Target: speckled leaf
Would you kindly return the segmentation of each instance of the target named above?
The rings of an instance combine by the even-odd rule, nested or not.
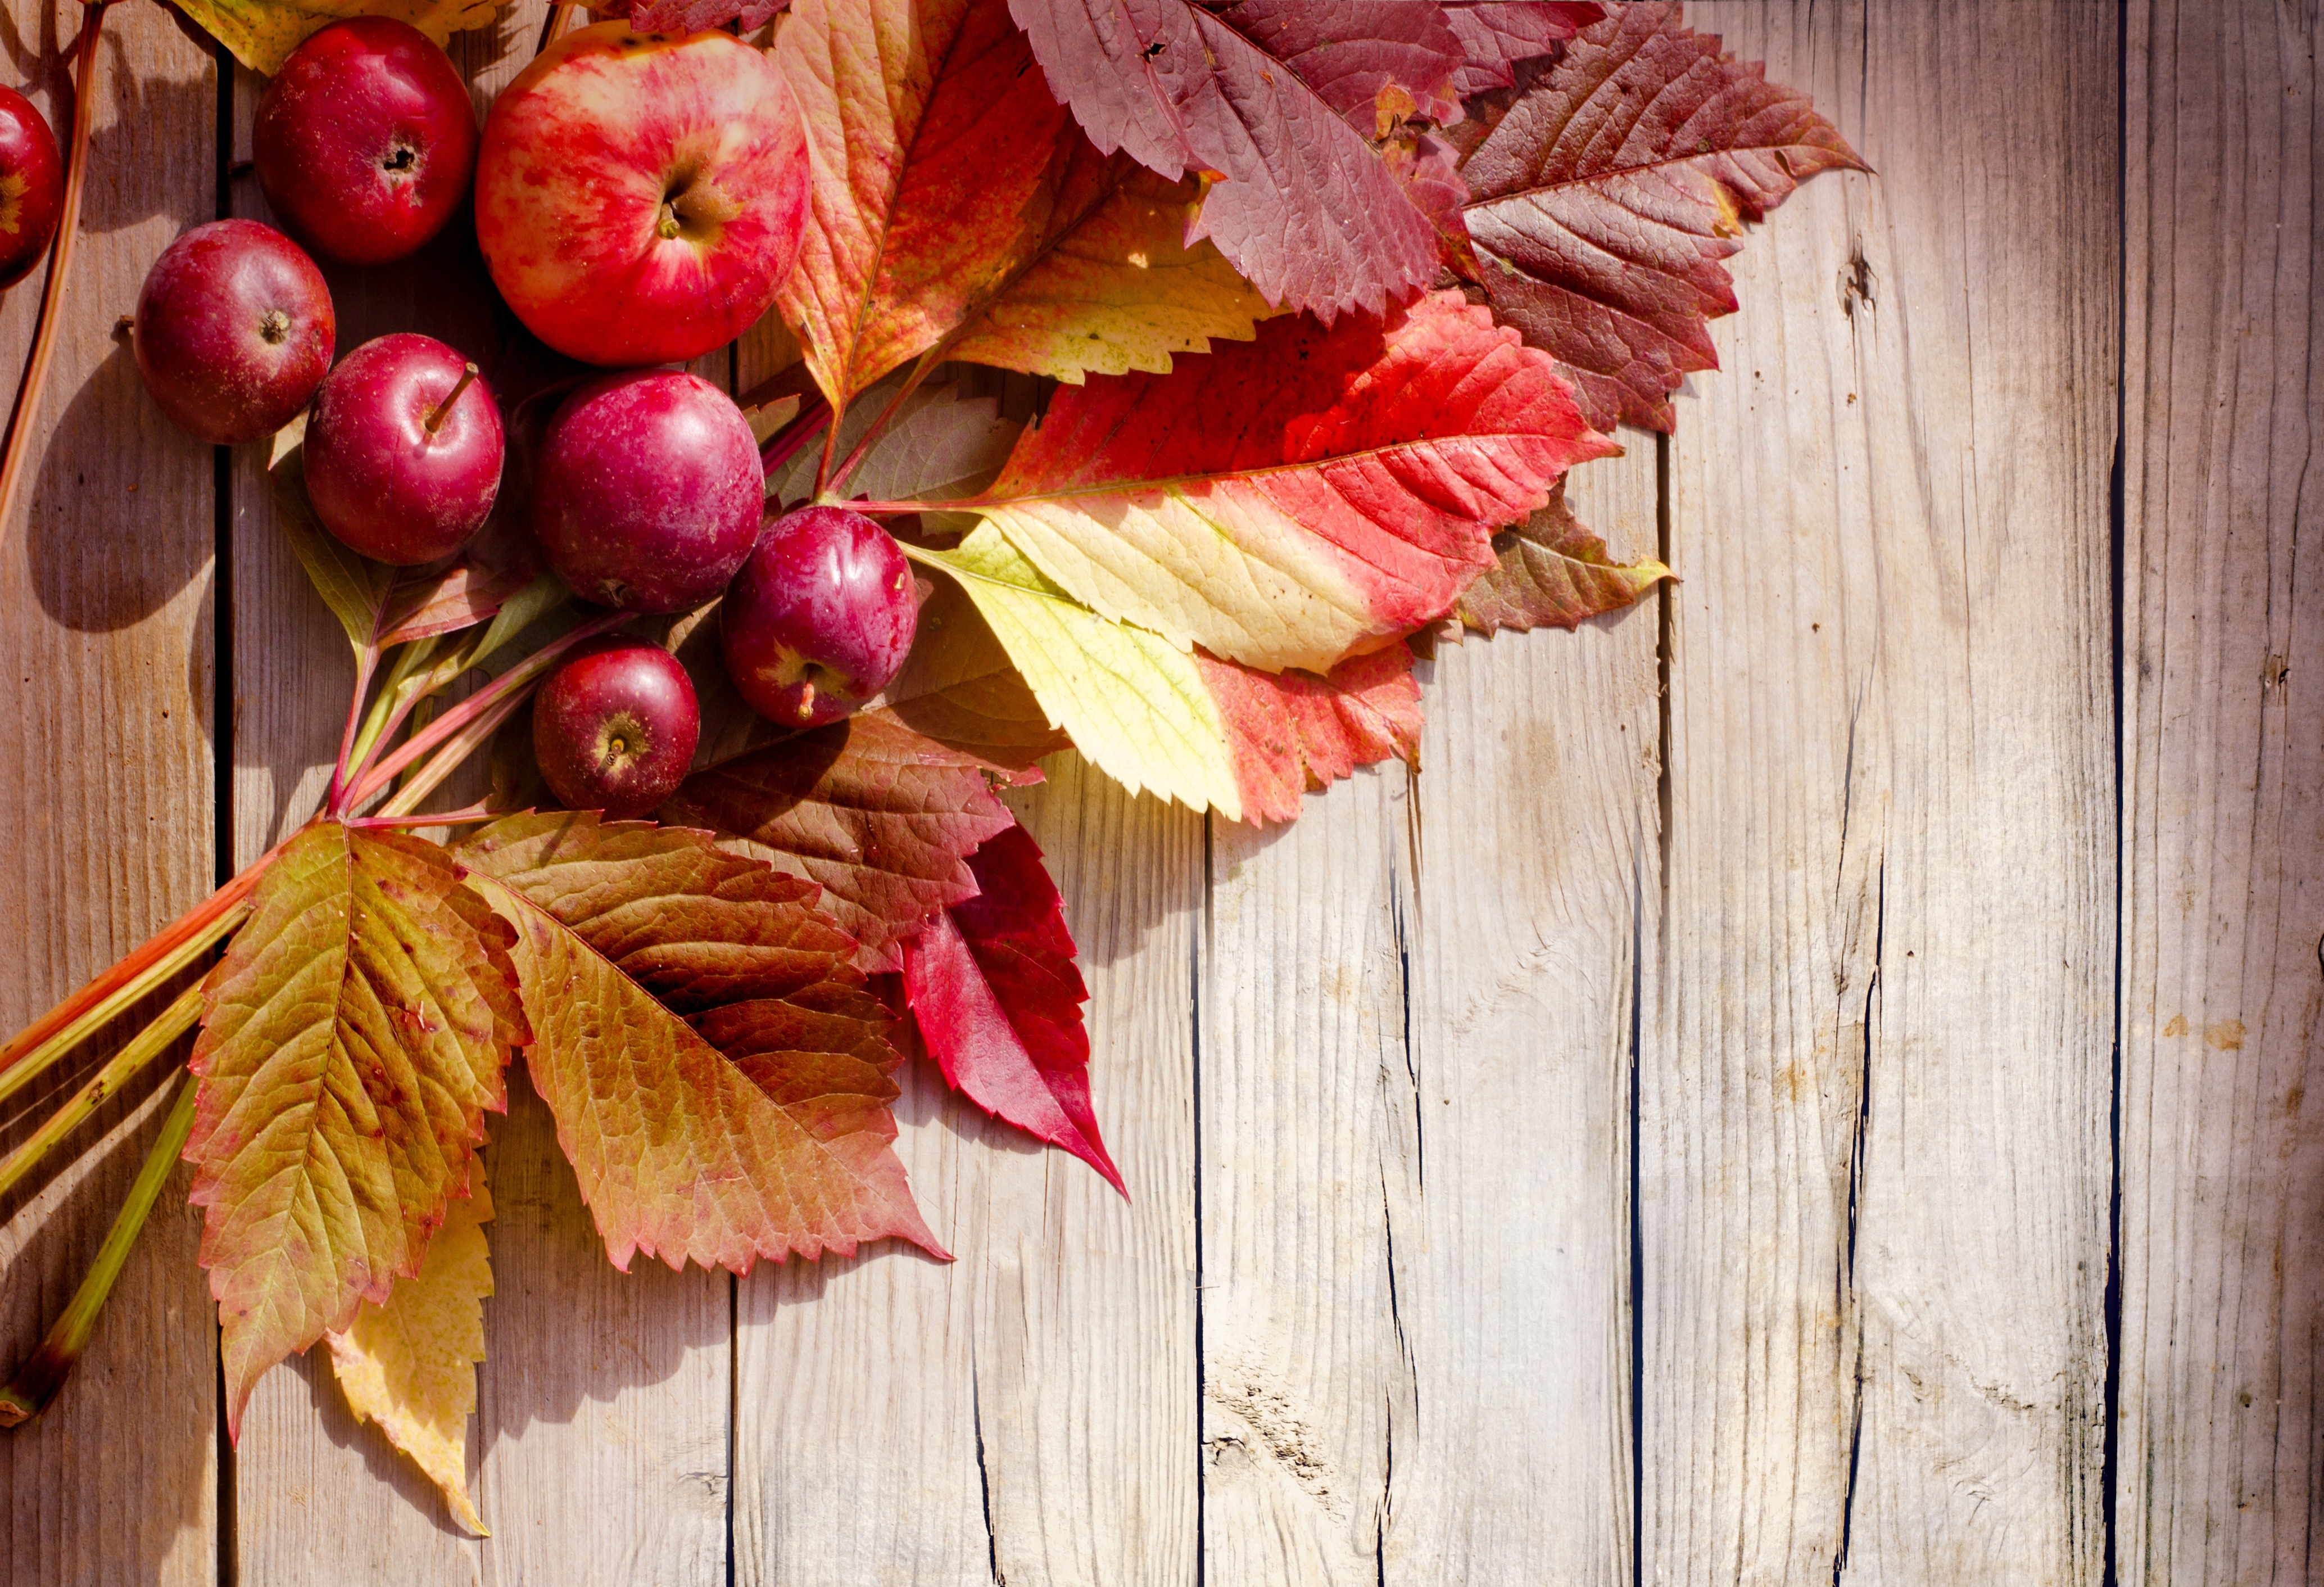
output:
[[[1571,630],[1586,619],[1628,605],[1663,579],[1673,577],[1669,568],[1652,558],[1627,566],[1609,559],[1603,540],[1580,523],[1567,504],[1562,480],[1549,503],[1526,522],[1495,535],[1496,564],[1462,595],[1455,613],[1468,629],[1480,633],[1551,626]]]
[[[178,9],[226,46],[242,64],[263,75],[272,76],[300,42],[334,21],[358,15],[387,16],[410,23],[439,45],[446,45],[453,33],[492,25],[503,0],[177,0]]]

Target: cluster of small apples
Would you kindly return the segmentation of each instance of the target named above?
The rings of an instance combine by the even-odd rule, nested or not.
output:
[[[795,98],[762,53],[724,32],[669,37],[602,23],[554,42],[496,100],[480,133],[466,85],[443,51],[405,22],[369,16],[332,23],[302,43],[267,88],[254,125],[254,167],[271,205],[298,238],[237,218],[195,227],[164,251],[147,278],[133,323],[134,353],[149,392],[177,425],[216,445],[262,439],[307,411],[303,475],[316,519],[354,551],[401,567],[456,556],[491,516],[510,457],[507,424],[477,365],[433,337],[397,333],[365,343],[333,364],[337,321],[326,280],[309,254],[369,265],[408,256],[447,225],[473,188],[476,235],[494,285],[527,328],[558,353],[613,370],[565,395],[527,457],[530,529],[549,567],[584,600],[642,614],[686,613],[719,598],[723,656],[740,694],[770,719],[800,729],[838,720],[888,687],[910,647],[918,615],[913,581],[896,543],[868,517],[816,506],[770,521],[759,444],[743,412],[715,385],[668,366],[726,345],[768,311],[801,245],[808,202],[804,128]],[[534,748],[546,783],[567,806],[633,817],[660,805],[687,772],[700,734],[696,691],[675,658],[643,640],[610,635],[576,650],[544,681],[534,703]]]

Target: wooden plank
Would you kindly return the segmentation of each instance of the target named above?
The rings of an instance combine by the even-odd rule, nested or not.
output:
[[[724,1572],[731,1295],[727,1276],[640,1263],[627,1277],[611,1271],[543,1107],[514,1071],[509,1116],[493,1128],[494,1297],[486,1305],[486,1352],[470,1457],[472,1490],[494,1538],[481,1544],[461,1536],[437,1494],[374,1430],[355,1426],[319,1358],[270,1374],[255,1395],[236,1462],[238,1548],[245,1582],[676,1583],[716,1581]],[[245,861],[312,813],[327,786],[353,671],[344,640],[273,527],[261,455],[236,455],[237,844]],[[330,267],[343,352],[389,330],[420,329],[464,346],[483,331],[493,300],[462,217],[413,262],[360,272]],[[531,0],[503,11],[494,29],[457,36],[453,51],[483,106],[530,60],[547,6]],[[237,79],[237,138],[246,159],[249,119],[263,84],[245,71]],[[253,179],[235,182],[237,211],[269,218]],[[730,361],[722,352],[710,360],[722,382]]]
[[[2324,1304],[2324,1113],[2305,1093],[2324,1071],[2324,519],[2313,493],[2313,459],[2324,439],[2324,323],[2316,264],[2324,238],[2315,14],[2260,0],[2200,7],[2149,0],[2128,11],[2123,692],[2126,716],[2121,1145],[2122,1319],[2116,1553],[2122,1582],[2181,1584],[2306,1583],[2324,1571],[2324,1429],[2318,1399]]]
[[[1665,951],[1652,964],[1641,1062],[1643,1578],[1651,1582],[2095,1582],[2101,1570],[2113,853],[2107,504],[2115,318],[2114,12],[2097,2],[2031,8],[1996,1],[1966,7],[1703,5],[1690,15],[1776,79],[1809,88],[1880,174],[1818,180],[1748,243],[1735,274],[1744,312],[1717,325],[1722,373],[1698,380],[1672,443],[1671,558],[1686,579],[1674,596]]]
[[[133,309],[146,268],[189,216],[214,212],[216,74],[210,59],[154,7],[123,7],[108,14],[96,76],[91,162],[77,250],[27,475],[0,550],[0,670],[10,688],[15,751],[0,777],[0,872],[11,880],[12,951],[0,967],[0,1023],[13,1032],[208,893],[214,883],[212,783],[214,470],[212,450],[171,429],[145,397],[115,319]],[[0,1440],[0,1582],[210,1583],[217,1573],[216,1361],[212,1317],[194,1258],[199,1232],[181,1168],[165,1190],[78,1367],[44,1416]],[[5,1371],[13,1371],[61,1310],[94,1256],[171,1101],[148,1086],[108,1107],[69,1143],[79,1161],[36,1177],[0,1204]],[[24,87],[65,141],[73,106],[66,59],[81,23],[80,7],[14,2],[7,14]],[[0,327],[12,395],[37,315],[44,268],[6,295]],[[84,1062],[43,1083],[0,1123],[0,1147],[12,1146],[91,1071]]]
[[[739,1287],[734,1567],[736,1582],[1180,1583],[1194,1575],[1196,1510],[1192,983],[1201,883],[1201,824],[1185,811],[1123,792],[1070,753],[1052,758],[1049,784],[1010,798],[1054,868],[1090,985],[1093,1088],[1101,1127],[1131,1192],[1127,1204],[1085,1166],[992,1124],[951,1098],[926,1062],[913,1065],[899,1110],[901,1151],[932,1226],[959,1259],[945,1267],[900,1250],[873,1250],[850,1261],[763,1269]]]
[[[1468,642],[1432,666],[1421,774],[1374,770],[1314,798],[1289,829],[1214,823],[1201,1007],[1205,1580],[1229,1583],[1627,1581],[1628,1056],[1637,912],[1651,896],[1656,603],[1581,630]],[[1653,552],[1656,488],[1652,442],[1572,476],[1576,508],[1624,555]]]

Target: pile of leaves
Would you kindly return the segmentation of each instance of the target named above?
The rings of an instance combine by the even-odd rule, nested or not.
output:
[[[54,1392],[173,1157],[189,1159],[222,1335],[229,1426],[275,1362],[327,1339],[349,1401],[422,1464],[471,1528],[462,1459],[489,1277],[481,1141],[521,1051],[615,1267],[638,1255],[732,1269],[899,1238],[941,1256],[892,1148],[901,1022],[912,1025],[951,1086],[1123,1187],[1097,1124],[1075,949],[1038,849],[998,796],[1068,743],[1121,784],[1237,821],[1291,820],[1306,792],[1416,747],[1422,716],[1414,650],[1452,624],[1480,633],[1572,625],[1633,602],[1668,570],[1615,562],[1563,503],[1565,471],[1611,451],[1618,423],[1669,430],[1678,383],[1716,363],[1706,321],[1736,307],[1722,259],[1801,179],[1858,162],[1827,120],[1662,5],[1559,0],[635,0],[636,26],[760,30],[807,113],[815,184],[805,251],[778,304],[799,361],[754,394],[774,497],[852,502],[887,521],[928,581],[917,650],[876,708],[800,736],[712,712],[703,763],[653,823],[549,810],[502,729],[566,649],[622,619],[578,608],[509,534],[420,577],[364,563],[312,527],[299,492],[296,431],[277,440],[280,516],[351,641],[358,677],[327,808],[227,888],[0,1052],[0,1098],[226,944],[213,968],[106,1066],[114,1086],[198,1024],[189,1084],[90,1283],[9,1394],[20,1418]],[[316,12],[188,0],[187,11],[262,70],[327,18]],[[499,737],[492,799],[426,814],[428,796]],[[970,365],[1042,377],[1047,406],[1031,424],[1006,418]],[[77,1119],[62,1116],[0,1167],[10,1185]],[[438,12],[437,30],[489,21],[490,5]]]

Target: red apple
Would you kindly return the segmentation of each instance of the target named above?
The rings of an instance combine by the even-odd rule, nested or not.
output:
[[[21,92],[0,87],[0,289],[23,280],[45,253],[57,229],[61,212],[64,171],[53,133],[38,109]]]
[[[441,229],[466,194],[475,163],[478,133],[474,107],[461,75],[442,50],[408,23],[380,15],[336,22],[309,37],[292,52],[261,98],[253,131],[254,167],[268,201],[303,241],[327,258],[355,264],[379,264],[410,254]]]
[[[762,715],[784,725],[806,728],[836,720],[856,710],[891,682],[911,648],[917,623],[916,594],[906,558],[885,530],[862,513],[817,505],[792,512],[766,527],[721,605],[721,643],[728,672],[745,700]]]
[[[401,332],[364,343],[332,369],[317,392],[305,437],[304,481],[317,517],[339,540],[364,556],[400,566],[432,562],[459,549],[483,527],[492,510],[501,480],[504,446],[502,422],[490,392],[461,354],[432,337]]]
[[[484,127],[477,175],[475,225],[495,285],[525,325],[550,346],[589,363],[616,366],[682,362],[730,342],[765,313],[798,252],[807,215],[808,174],[803,120],[795,97],[766,54],[720,31],[679,37],[634,32],[619,20],[574,32],[542,51],[494,102]]]
[[[570,809],[601,809],[608,819],[631,819],[646,815],[668,798],[685,777],[698,742],[700,721],[696,692],[683,667],[668,651],[639,640],[610,635],[581,645],[543,681],[534,701],[533,737],[537,762],[552,792]]]
[[[600,378],[574,392],[552,420],[536,460],[532,484],[532,527],[551,566],[572,589],[586,600],[642,613],[676,613],[698,605],[720,593],[752,549],[763,511],[764,484],[755,438],[741,411],[724,392],[691,374],[647,370]]]
[[[178,238],[156,260],[143,286],[133,324],[134,355],[145,386],[167,415],[184,430],[212,444],[236,444],[272,434],[303,408],[330,366],[337,322],[327,286],[312,260],[280,232],[254,221],[230,218],[197,226]]]

